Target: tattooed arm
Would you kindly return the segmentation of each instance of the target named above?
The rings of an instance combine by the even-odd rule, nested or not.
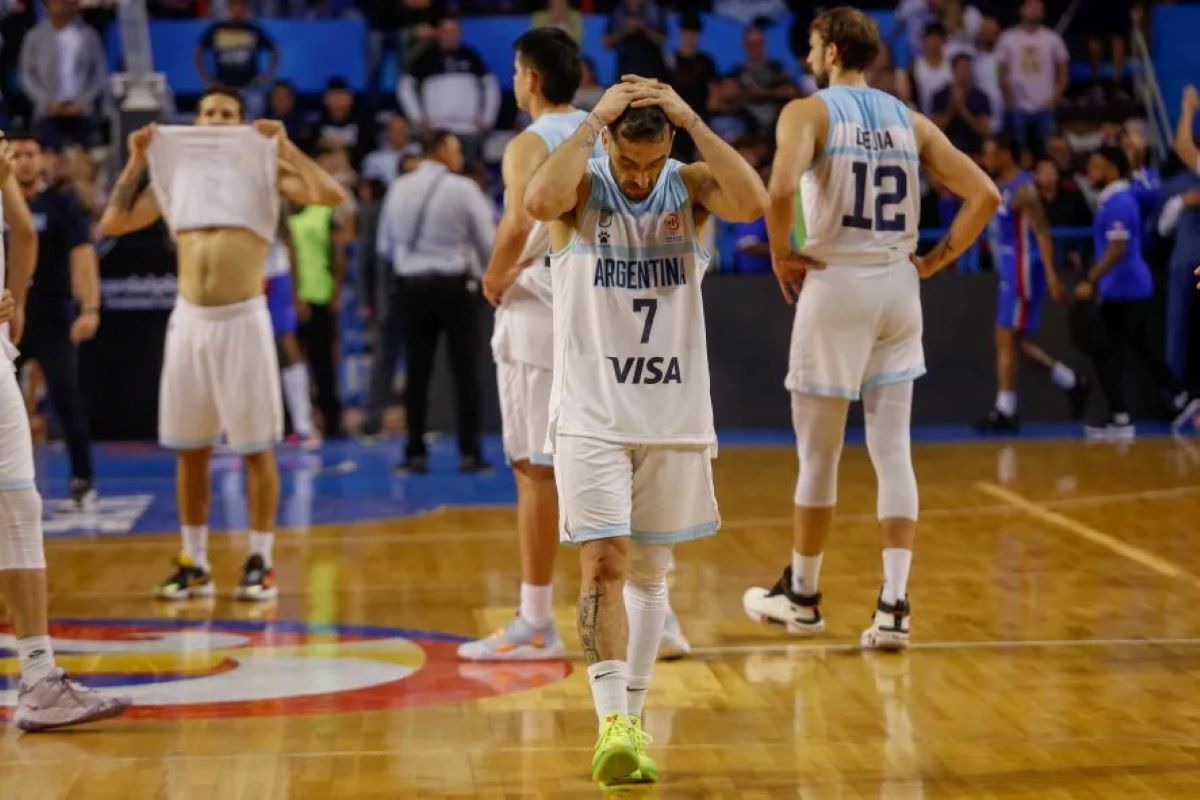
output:
[[[911,256],[912,260],[922,278],[932,276],[953,262],[969,248],[984,229],[1000,204],[1001,198],[994,183],[975,162],[951,144],[944,133],[924,116],[914,112],[913,119],[921,163],[936,178],[963,202],[944,239],[923,257]]]
[[[1025,212],[1038,245],[1048,289],[1056,303],[1063,303],[1067,297],[1055,268],[1053,243],[1051,229],[1043,205],[1033,184],[1026,184],[1018,190],[1014,199],[1014,205]]]
[[[119,236],[148,227],[160,218],[161,214],[156,198],[152,190],[141,187],[147,164],[146,152],[156,127],[152,124],[130,134],[129,141],[130,156],[114,187],[108,204],[100,220],[101,231],[108,236]]]
[[[574,211],[577,205],[581,187],[587,179],[587,162],[592,157],[594,146],[605,128],[622,114],[636,95],[636,89],[630,84],[618,83],[606,91],[604,95],[574,134],[543,161],[525,188],[524,207],[534,219],[545,221],[557,220]]]

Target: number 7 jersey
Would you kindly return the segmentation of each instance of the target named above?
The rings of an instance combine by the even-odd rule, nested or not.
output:
[[[796,250],[826,264],[870,265],[892,263],[915,251],[920,211],[919,154],[910,111],[901,102],[886,93],[869,88],[835,87],[817,92],[829,112],[829,131],[819,158],[801,178],[794,232]]]
[[[557,434],[581,436],[628,444],[715,444],[701,283],[710,258],[698,241],[689,194],[676,160],[667,161],[649,197],[635,203],[618,188],[607,157],[589,161],[590,195],[569,245],[550,256],[554,314],[554,362],[548,443],[552,446]]]

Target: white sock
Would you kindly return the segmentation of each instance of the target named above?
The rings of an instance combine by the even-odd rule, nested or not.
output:
[[[1075,372],[1068,366],[1061,362],[1056,362],[1050,372],[1051,379],[1055,386],[1064,390],[1071,390],[1077,385],[1077,377]]]
[[[17,646],[21,677],[23,682],[28,686],[32,686],[51,672],[55,667],[55,661],[50,636],[33,636],[17,640]]]
[[[884,585],[882,595],[883,603],[891,604],[906,598],[907,584],[913,555],[912,550],[899,548],[884,548],[882,552],[884,571]]]
[[[1005,415],[1010,417],[1016,414],[1018,402],[1016,392],[1011,390],[1001,390],[997,392],[995,404],[996,410]]]
[[[295,432],[302,437],[308,437],[314,434],[312,418],[308,368],[303,362],[281,369],[281,375],[285,399]]]
[[[804,595],[813,595],[818,591],[820,570],[823,559],[823,553],[815,556],[807,556],[800,554],[797,550],[792,550],[792,563],[791,588],[794,593]]]
[[[520,596],[519,615],[532,625],[539,626],[552,620],[552,602],[553,588],[552,584],[541,586],[522,582],[520,588]]]
[[[210,569],[207,551],[208,535],[208,525],[187,526],[183,525],[181,531],[183,548],[184,552],[192,562],[196,566],[206,570]]]
[[[602,723],[614,714],[628,714],[626,662],[615,660],[598,662],[588,667],[587,672],[595,708],[600,722]]]
[[[667,612],[667,589],[665,575],[654,584],[642,585],[627,581],[624,588],[624,598],[628,622],[627,667],[628,713],[632,716],[641,717],[660,643]]]
[[[275,534],[272,532],[265,532],[251,531],[249,535],[250,545],[250,553],[261,555],[267,568],[273,567],[273,545]]]

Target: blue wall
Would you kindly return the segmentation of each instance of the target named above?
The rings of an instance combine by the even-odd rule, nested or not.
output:
[[[366,29],[362,20],[263,20],[265,29],[282,44],[280,75],[294,82],[301,92],[320,92],[330,77],[343,76],[358,90],[366,85]],[[209,22],[205,20],[169,21],[161,20],[149,23],[155,68],[164,73],[176,94],[198,94],[203,88],[194,66],[194,50]],[[506,89],[512,85],[512,42],[529,28],[529,16],[473,17],[463,20],[464,38],[475,48]],[[744,57],[741,43],[742,25],[731,19],[715,15],[705,15],[702,47],[714,57],[720,70],[729,71]],[[615,56],[601,45],[606,21],[602,16],[585,17],[584,50],[594,60],[601,83],[615,81]],[[768,51],[797,76],[802,72],[788,49],[789,15],[767,31]],[[107,43],[111,64],[116,67],[119,56],[119,39],[115,25],[108,30]],[[674,47],[678,39],[677,16],[672,15],[669,24],[669,47]],[[891,29],[892,15],[888,12],[874,14],[885,34]],[[385,86],[391,90],[395,79],[394,65],[387,66]],[[900,44],[896,53],[899,60],[907,59],[907,48]]]
[[[1189,83],[1200,83],[1200,47],[1196,47],[1196,39],[1200,31],[1200,5],[1168,5],[1153,8],[1151,31],[1151,47],[1155,69],[1172,123],[1178,122],[1183,88]]]

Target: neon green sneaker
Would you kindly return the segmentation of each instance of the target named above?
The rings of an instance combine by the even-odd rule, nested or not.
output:
[[[646,753],[646,745],[653,741],[652,737],[643,731],[639,717],[630,717],[630,735],[633,742],[638,760],[638,768],[626,779],[625,783],[650,783],[657,782],[659,775],[658,766],[655,760]]]
[[[639,768],[639,760],[629,716],[621,714],[614,714],[605,718],[602,724],[595,749],[592,765],[592,779],[602,785],[607,785],[624,782]]]

